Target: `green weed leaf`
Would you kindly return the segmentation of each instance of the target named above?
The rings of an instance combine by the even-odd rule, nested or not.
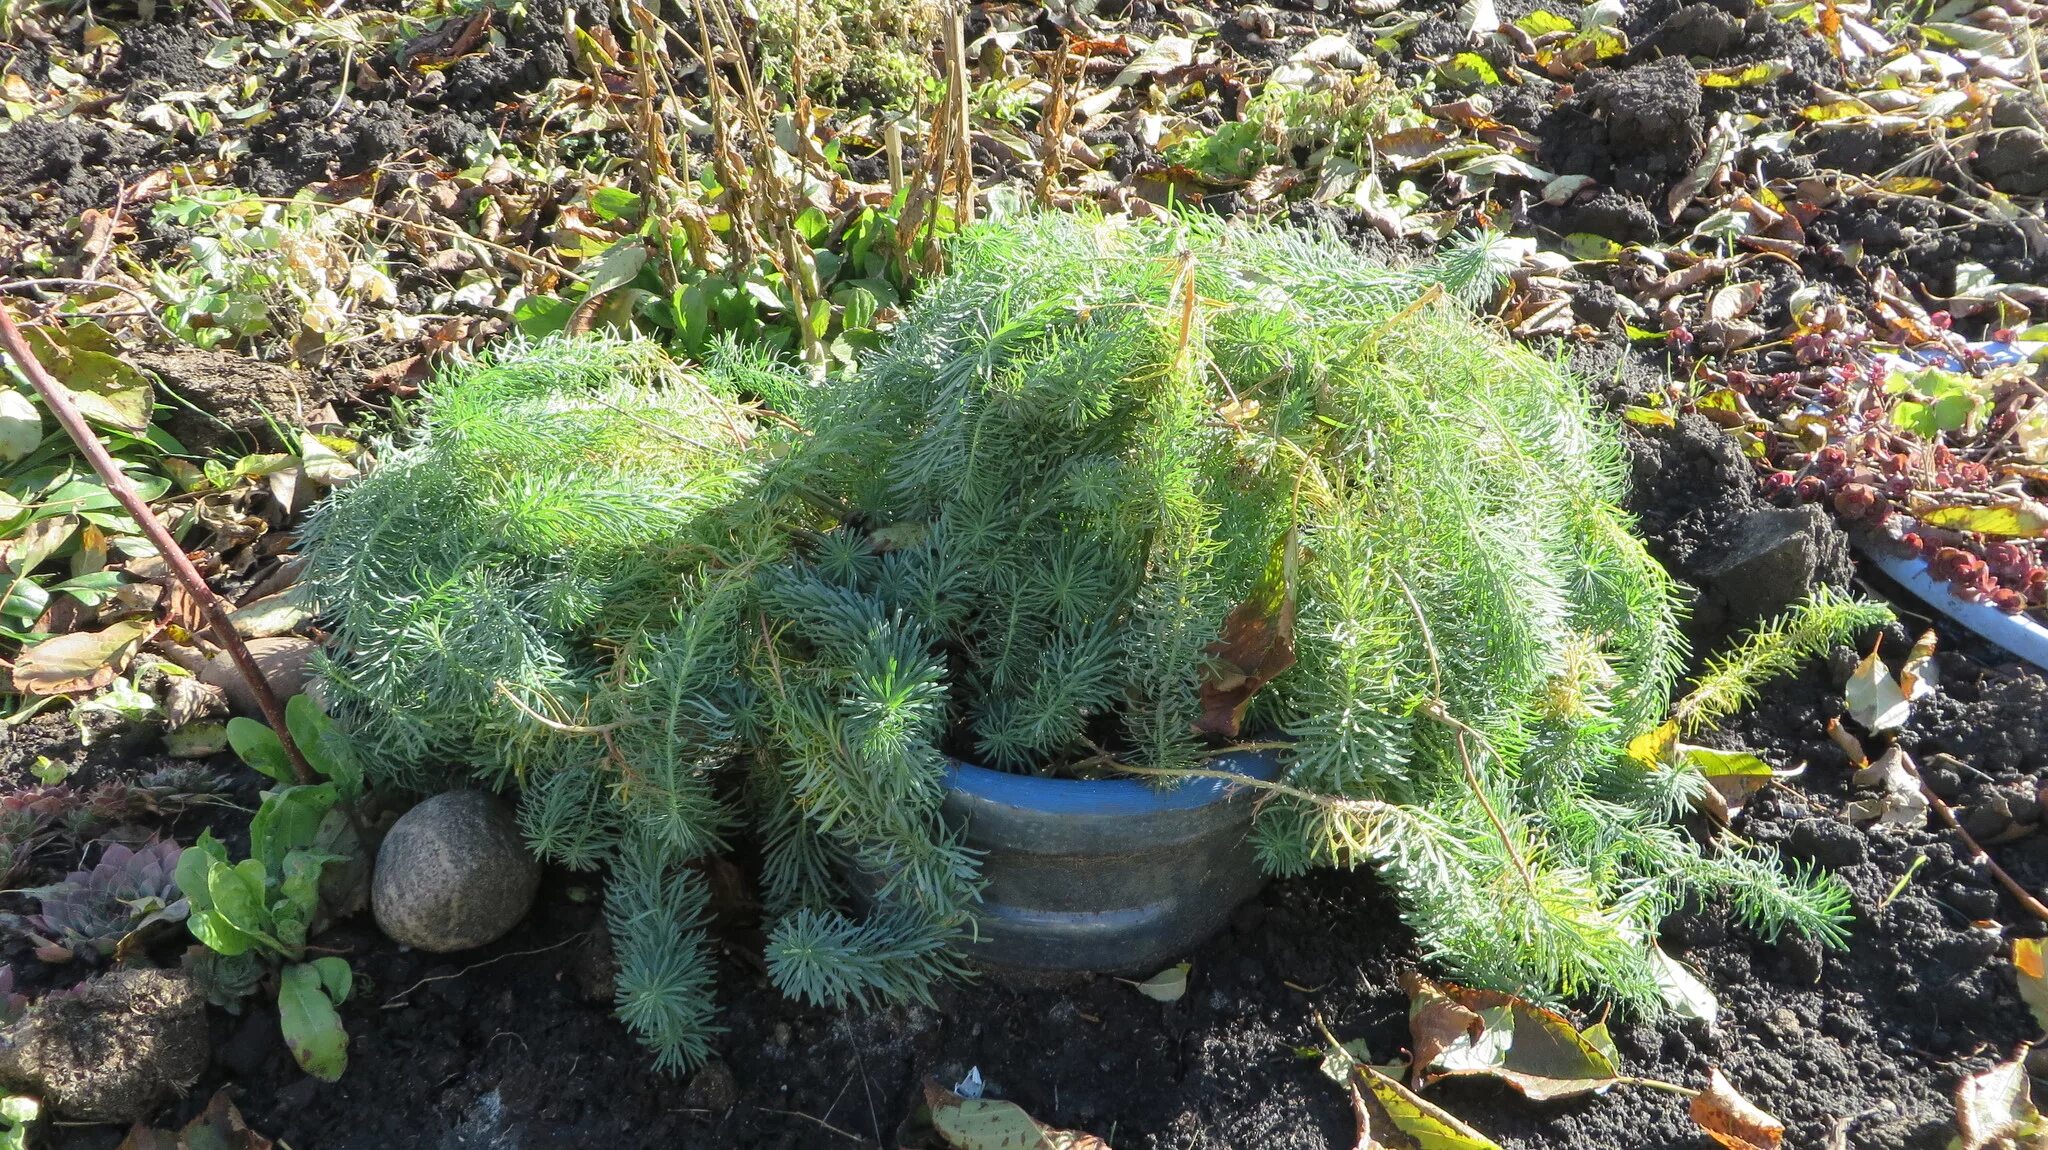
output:
[[[277,782],[289,784],[294,781],[290,763],[280,739],[267,725],[249,718],[237,716],[227,722],[227,734],[229,745],[246,765]]]
[[[281,1029],[296,1062],[306,1072],[323,1081],[336,1082],[346,1070],[348,1035],[329,995],[324,974],[314,963],[286,965],[281,972],[278,1001]]]

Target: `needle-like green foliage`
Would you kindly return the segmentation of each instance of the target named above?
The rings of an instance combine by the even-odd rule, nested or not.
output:
[[[1426,954],[1455,978],[1542,997],[1589,993],[1654,1010],[1656,922],[1687,894],[1725,894],[1760,929],[1836,930],[1843,891],[1748,850],[1699,844],[1671,821],[1695,775],[1630,759],[1628,741],[1664,720],[1684,657],[1674,587],[1617,510],[1625,470],[1618,438],[1559,367],[1488,331],[1470,309],[1504,270],[1499,242],[1475,237],[1428,264],[1389,269],[1325,235],[1194,220],[1114,221],[1081,214],[1008,221],[969,231],[888,343],[856,373],[813,386],[735,351],[686,374],[636,344],[544,343],[442,381],[420,436],[322,511],[310,529],[311,577],[344,652],[330,675],[338,705],[384,778],[420,784],[449,762],[522,793],[521,822],[538,851],[571,866],[611,865],[610,919],[622,953],[621,1012],[670,1066],[701,1058],[710,1025],[697,860],[747,835],[757,848],[771,975],[784,990],[821,1004],[919,996],[956,969],[978,890],[976,862],[939,815],[947,753],[1017,770],[1200,768],[1230,730],[1279,741],[1286,789],[1261,806],[1256,843],[1272,871],[1374,864],[1393,880]],[[737,402],[739,394],[774,397],[773,419]]]

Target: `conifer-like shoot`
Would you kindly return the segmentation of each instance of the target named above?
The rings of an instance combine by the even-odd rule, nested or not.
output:
[[[522,825],[538,851],[570,867],[611,866],[608,917],[621,953],[620,1012],[668,1066],[700,1060],[712,1025],[700,860],[750,837],[769,931],[766,967],[784,991],[827,1005],[919,996],[957,970],[978,894],[977,861],[939,814],[948,754],[1015,771],[1134,769],[1171,783],[1235,738],[1275,743],[1286,769],[1254,832],[1273,872],[1374,865],[1393,881],[1426,956],[1452,978],[1542,998],[1590,994],[1653,1012],[1659,1001],[1651,948],[1659,919],[1687,895],[1724,896],[1758,929],[1838,934],[1846,891],[1743,846],[1699,842],[1672,821],[1696,775],[1630,758],[1629,740],[1664,723],[1684,658],[1676,590],[1618,510],[1625,469],[1618,435],[1559,367],[1488,330],[1471,309],[1504,270],[1499,241],[1474,236],[1427,265],[1384,267],[1328,235],[1188,219],[1139,221],[1052,214],[972,228],[879,354],[815,387],[735,348],[687,372],[643,345],[581,340],[524,347],[440,381],[418,435],[318,514],[308,534],[312,582],[335,626],[334,697],[387,781],[422,786],[447,765],[520,792]],[[1835,608],[1719,662],[1689,722],[1725,714],[1791,635],[1802,655],[1863,616]]]

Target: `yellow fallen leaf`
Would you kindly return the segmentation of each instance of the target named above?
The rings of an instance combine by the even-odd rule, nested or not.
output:
[[[1997,536],[2019,538],[2037,538],[2048,534],[2048,509],[2031,500],[2020,499],[1987,506],[1954,506],[1937,508],[1920,516],[1923,521],[1932,526]]]
[[[1630,740],[1627,746],[1627,751],[1631,758],[1648,767],[1661,768],[1670,761],[1676,744],[1678,729],[1676,721],[1667,722]]]
[[[2044,956],[2044,946],[2048,941],[2040,938],[2022,938],[2013,940],[2012,959],[2016,972],[2016,981],[2021,998],[2029,1005],[2038,1023],[2048,1030],[2048,956]]]

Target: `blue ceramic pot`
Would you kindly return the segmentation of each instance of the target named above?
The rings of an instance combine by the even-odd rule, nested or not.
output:
[[[1218,779],[1192,779],[1168,789],[1137,779],[1090,781],[1018,775],[957,763],[947,769],[944,815],[950,824],[963,827],[966,844],[983,854],[984,898],[975,911],[978,940],[965,948],[978,964],[1026,970],[1154,973],[1218,931],[1237,907],[1262,887],[1264,879],[1248,837],[1257,789]],[[1267,781],[1279,774],[1278,758],[1262,751],[1214,759],[1207,765]]]

